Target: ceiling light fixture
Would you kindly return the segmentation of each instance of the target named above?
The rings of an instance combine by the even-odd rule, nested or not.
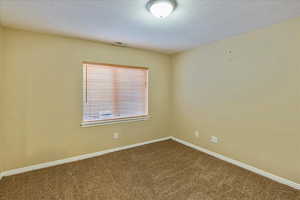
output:
[[[146,6],[150,13],[151,13],[156,17],[160,18],[164,18],[170,15],[175,9],[177,5],[177,4],[176,0],[150,0],[147,4]]]

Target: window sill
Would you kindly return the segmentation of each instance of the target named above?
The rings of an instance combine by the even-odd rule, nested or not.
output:
[[[142,121],[148,120],[151,117],[148,115],[146,116],[133,117],[127,118],[118,119],[106,120],[92,121],[86,122],[88,121],[82,122],[81,121],[80,126],[83,127],[90,127],[106,125],[114,124],[119,123],[131,122]]]

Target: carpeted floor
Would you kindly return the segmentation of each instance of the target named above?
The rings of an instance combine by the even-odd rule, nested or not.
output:
[[[5,178],[0,181],[0,199],[3,200],[251,200],[300,200],[300,193],[290,188],[207,155],[170,140],[162,142],[146,145],[132,149],[109,154],[90,159],[31,172]]]

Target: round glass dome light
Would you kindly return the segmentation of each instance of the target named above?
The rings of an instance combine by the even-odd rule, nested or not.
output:
[[[150,0],[147,4],[147,6],[146,6],[149,11],[150,12],[156,17],[160,18],[164,18],[168,16],[173,12],[177,5],[176,1],[174,0]]]

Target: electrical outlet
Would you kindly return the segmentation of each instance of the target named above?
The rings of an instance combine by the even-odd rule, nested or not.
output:
[[[197,129],[194,133],[195,137],[198,138],[199,138],[200,133],[199,132]]]
[[[114,134],[113,132],[113,139],[119,139],[119,133],[115,132]]]
[[[215,136],[211,136],[210,141],[210,142],[215,143],[219,143],[219,138]]]

